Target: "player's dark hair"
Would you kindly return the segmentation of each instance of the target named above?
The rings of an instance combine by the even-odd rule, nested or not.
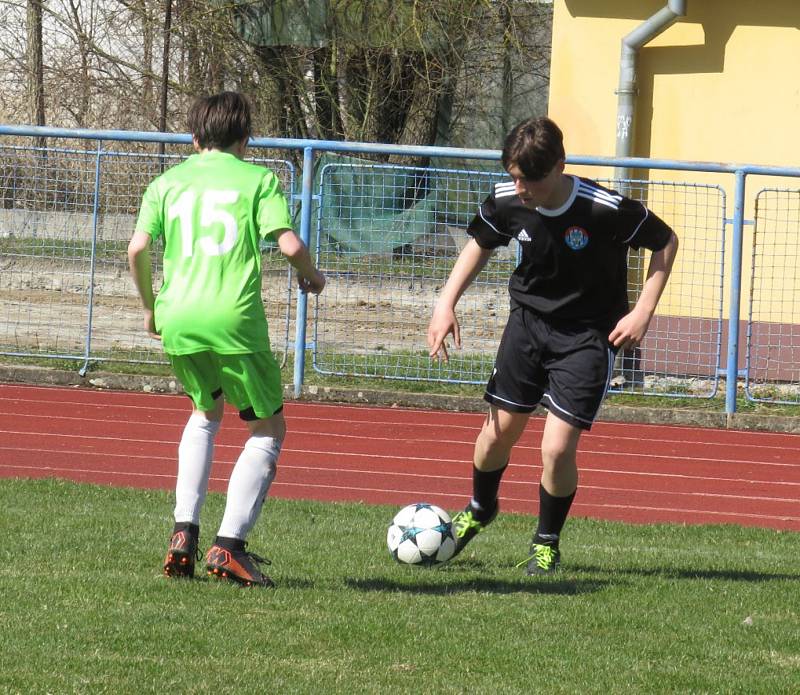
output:
[[[542,178],[548,174],[559,161],[565,158],[562,130],[548,117],[537,117],[525,120],[515,126],[506,137],[502,152],[502,164],[506,170],[515,164],[526,178],[534,181]]]
[[[251,110],[250,103],[244,95],[236,92],[224,92],[215,95],[198,98],[190,107],[187,118],[189,130],[202,149],[225,149],[237,142],[249,137],[251,133]]]

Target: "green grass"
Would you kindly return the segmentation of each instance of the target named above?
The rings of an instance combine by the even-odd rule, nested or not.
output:
[[[635,526],[579,519],[569,520],[562,546],[565,568],[556,578],[526,578],[513,565],[524,557],[533,518],[504,514],[459,559],[439,570],[424,570],[396,565],[385,548],[385,529],[394,510],[390,507],[270,499],[250,539],[252,549],[272,557],[277,590],[246,590],[202,578],[193,581],[167,580],[159,574],[170,526],[172,493],[82,485],[57,480],[0,482],[0,528],[4,529],[0,583],[0,692],[8,693],[260,692],[265,693],[796,693],[800,688],[800,534],[725,526],[687,527],[676,525]],[[222,516],[223,496],[211,493],[203,513],[203,539],[206,543]]]

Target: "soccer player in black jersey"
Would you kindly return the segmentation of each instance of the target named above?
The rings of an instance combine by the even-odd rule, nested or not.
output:
[[[529,575],[553,573],[560,563],[559,539],[578,485],[576,455],[580,434],[592,426],[608,387],[616,352],[640,345],[668,279],[679,243],[670,227],[640,203],[589,180],[564,173],[565,157],[562,132],[552,120],[541,116],[520,123],[506,136],[501,161],[512,180],[496,184],[467,229],[470,238],[457,260],[435,306],[427,334],[431,358],[448,359],[447,336],[451,334],[456,347],[461,347],[460,327],[454,310],[457,302],[497,248],[516,238],[523,255],[509,282],[510,312],[484,396],[490,409],[475,443],[473,465],[473,497],[465,509],[454,517],[457,539],[456,554],[497,516],[499,485],[511,453],[537,404],[548,410],[541,443],[542,473],[539,489],[539,515],[526,570]],[[627,303],[627,250],[643,247],[653,251],[642,291],[633,309]]]

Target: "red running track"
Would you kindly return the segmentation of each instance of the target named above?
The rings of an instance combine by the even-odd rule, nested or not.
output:
[[[800,435],[708,429],[689,427],[600,422],[582,437],[579,459],[581,482],[572,515],[631,522],[727,523],[800,531]],[[462,508],[471,493],[472,445],[484,416],[478,414],[296,402],[287,402],[285,412],[289,429],[271,494],[277,497],[401,505],[423,499],[453,510]],[[184,396],[0,384],[0,477],[56,477],[85,482],[147,488],[174,488],[177,444],[190,409]],[[501,488],[503,510],[536,514],[540,468],[538,448],[544,419],[535,416],[516,448]],[[210,489],[222,491],[248,432],[233,410],[228,413],[218,436]]]

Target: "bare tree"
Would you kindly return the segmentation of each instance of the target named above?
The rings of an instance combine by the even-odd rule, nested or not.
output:
[[[457,143],[496,145],[495,139],[521,113],[543,110],[549,55],[549,6],[511,0],[222,0],[173,0],[168,53],[161,38],[167,7],[165,0],[31,0],[24,6],[0,0],[0,51],[0,83],[9,87],[0,91],[0,119],[44,122],[45,107],[51,123],[64,126],[182,130],[188,103],[198,94],[236,88],[249,94],[257,106],[256,132],[272,136],[305,137],[426,145]],[[165,74],[168,100],[159,114],[158,87]],[[17,85],[26,85],[26,97]]]
[[[536,3],[520,3],[513,0],[371,0],[335,0],[325,3],[302,0],[234,0],[232,14],[239,35],[254,47],[265,72],[277,88],[285,135],[426,145],[448,143],[459,117],[481,118],[479,110],[468,111],[458,105],[500,79],[493,76],[499,59],[502,84],[497,83],[504,127],[508,125],[527,85],[543,64],[545,76],[549,57],[549,10]]]
[[[27,74],[29,117],[34,125],[45,126],[44,79],[43,54],[43,0],[27,0],[27,17],[26,28],[27,44],[26,59],[28,76]]]

